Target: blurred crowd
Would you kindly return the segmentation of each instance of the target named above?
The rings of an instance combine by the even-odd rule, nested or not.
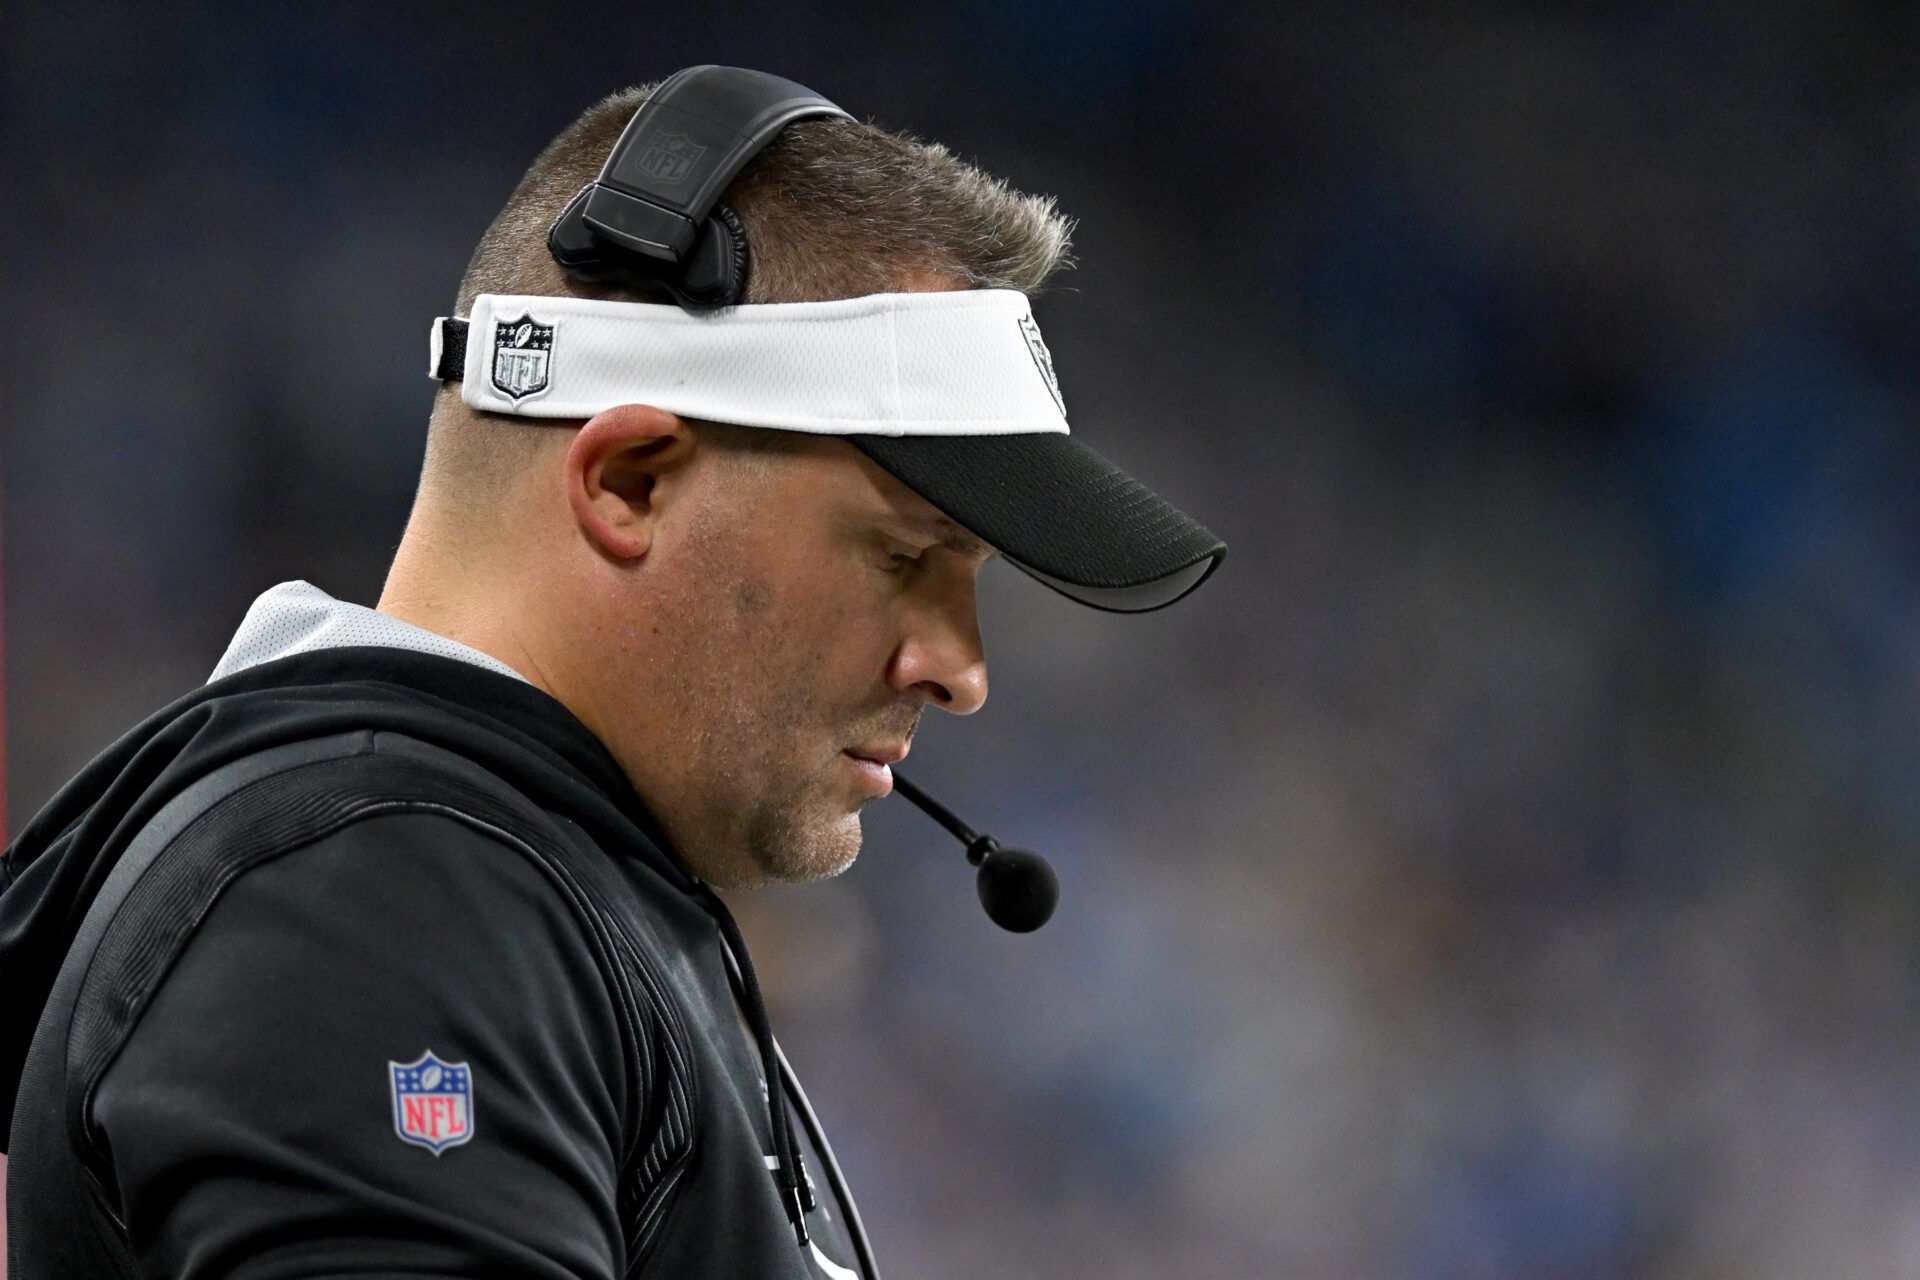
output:
[[[842,879],[739,898],[782,1039],[825,1121],[889,1274],[915,1277],[1868,1278],[1920,1273],[1920,375],[1920,12],[1881,5],[1270,6],[963,0],[920,8],[856,2],[826,17],[750,2],[733,15],[471,2],[456,19],[371,5],[233,8],[83,4],[10,11],[0,58],[0,417],[11,831],[126,726],[205,679],[253,595],[288,578],[371,604],[406,515],[425,427],[427,322],[448,309],[470,246],[542,142],[602,92],[704,60],[778,70],[879,121],[937,138],[1079,217],[1079,268],[1038,304],[1077,431],[1228,539],[1225,568],[1186,604],[1134,619],[1078,609],[1001,564],[982,577],[993,698],[972,721],[927,716],[907,772],[983,830],[1050,855],[1064,884],[1057,921],[1026,939],[998,933],[977,909],[960,846],[899,799],[868,809],[866,854]]]

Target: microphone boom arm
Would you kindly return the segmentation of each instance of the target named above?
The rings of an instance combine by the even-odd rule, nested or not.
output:
[[[893,776],[894,788],[965,844],[969,862],[977,868],[989,853],[998,848],[999,844],[993,837],[976,833],[952,813],[895,770]]]
[[[1003,847],[993,836],[977,833],[911,782],[897,773],[893,775],[894,788],[965,844],[968,861],[977,869],[977,891],[988,916],[1003,928],[1015,932],[1029,932],[1042,926],[1052,915],[1058,900],[1058,880],[1044,858],[1028,850]]]

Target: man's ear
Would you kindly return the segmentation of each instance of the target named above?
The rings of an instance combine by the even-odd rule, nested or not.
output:
[[[617,560],[635,559],[645,555],[652,545],[664,502],[671,500],[694,448],[693,431],[684,419],[654,406],[633,404],[613,407],[588,420],[578,431],[567,453],[565,476],[569,500],[579,527],[595,545]]]

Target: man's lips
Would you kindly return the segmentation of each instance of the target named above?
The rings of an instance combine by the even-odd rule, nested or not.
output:
[[[862,745],[846,749],[847,754],[882,765],[890,765],[904,759],[909,754],[910,746],[905,742],[885,742],[867,745]]]
[[[908,755],[908,743],[892,743],[865,744],[842,752],[852,766],[881,797],[893,791],[893,777],[889,765]]]

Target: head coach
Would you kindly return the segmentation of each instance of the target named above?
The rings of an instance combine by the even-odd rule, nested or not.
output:
[[[757,72],[703,66],[598,103],[542,152],[477,246],[452,315],[432,325],[430,370],[440,381],[416,503],[376,610],[288,582],[258,598],[208,683],[132,729],[61,790],[7,851],[0,900],[0,1094],[9,1106],[9,1246],[13,1278],[424,1276],[836,1277],[876,1273],[852,1198],[776,1044],[739,931],[713,890],[836,875],[859,851],[861,808],[889,792],[924,708],[971,714],[988,696],[974,577],[995,554],[1075,600],[1122,613],[1162,607],[1197,587],[1225,554],[1220,540],[1068,435],[1061,390],[1026,299],[1066,260],[1068,226],[1052,209],[930,145],[859,122],[804,87]],[[1010,867],[1012,927],[1033,927],[1052,905],[1019,901],[1030,872],[978,836],[968,851],[983,870]]]

